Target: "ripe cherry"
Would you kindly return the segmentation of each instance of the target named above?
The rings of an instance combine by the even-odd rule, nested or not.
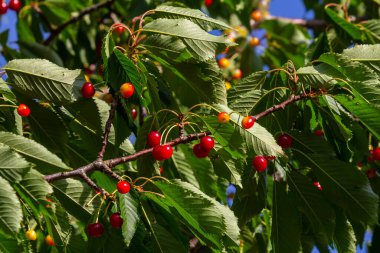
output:
[[[102,235],[104,232],[104,228],[103,224],[99,223],[92,223],[87,226],[87,230],[89,237],[96,238],[102,236]]]
[[[258,22],[262,20],[262,14],[259,10],[255,10],[251,13],[251,17],[254,21]]]
[[[248,129],[252,127],[253,126],[255,121],[253,117],[251,116],[245,116],[242,121],[241,124],[244,129]]]
[[[159,145],[161,140],[161,134],[159,132],[155,131],[151,131],[148,135],[147,140],[147,145],[150,147],[154,147]]]
[[[239,69],[237,69],[233,71],[232,76],[233,79],[237,80],[241,79],[242,75],[242,71]]]
[[[379,161],[380,159],[380,147],[378,147],[374,149],[373,152],[373,159],[377,161]]]
[[[160,173],[160,175],[162,175],[164,170],[163,171],[163,167],[160,167],[159,171]]]
[[[314,131],[314,134],[317,136],[323,136],[324,134],[323,130],[319,129],[318,129]]]
[[[376,177],[377,171],[376,173],[376,169],[372,168],[366,171],[366,176],[367,174],[368,179],[372,179]]]
[[[37,234],[34,230],[30,229],[31,230],[26,231],[25,235],[27,239],[33,241],[37,239]]]
[[[132,108],[131,113],[132,118],[134,121],[137,117],[137,110],[134,108]]]
[[[130,184],[126,181],[120,181],[119,183],[118,181],[117,188],[118,192],[122,194],[125,194],[129,192],[130,190]]]
[[[204,0],[204,3],[206,7],[209,7],[213,4],[213,0]]]
[[[17,113],[22,117],[26,117],[30,115],[30,109],[27,105],[23,104],[20,104],[17,108]]]
[[[93,97],[95,93],[95,89],[92,83],[88,82],[85,82],[82,87],[81,92],[83,97],[87,99],[91,98]]]
[[[230,61],[229,60],[225,58],[221,58],[218,62],[218,64],[220,67],[221,68],[226,68],[230,65]]]
[[[125,98],[129,98],[133,95],[134,91],[134,87],[132,83],[123,83],[125,84],[121,85],[120,90],[121,95]]]
[[[110,217],[110,225],[115,228],[118,229],[120,229],[123,223],[123,220],[120,214],[120,213],[116,212],[118,213],[113,213]]]
[[[255,37],[252,37],[249,42],[250,46],[254,47],[259,45],[260,43],[260,42],[259,38]]]
[[[115,24],[114,26],[114,30],[112,30],[118,34],[118,35],[122,35],[124,33],[125,29],[123,25],[121,24]]]
[[[228,122],[229,122],[230,118],[230,115],[226,112],[221,112],[218,114],[218,118],[217,118],[219,123],[224,124]]]
[[[205,149],[200,145],[202,144],[196,144],[193,148],[193,152],[196,157],[200,158],[204,158],[208,156],[210,151]]]
[[[215,143],[213,138],[209,136],[205,136],[201,138],[200,143],[201,146],[204,150],[209,151],[213,148]]]
[[[280,135],[277,141],[278,144],[284,149],[291,147],[292,145],[293,138],[289,135],[287,134],[284,134]]]
[[[8,6],[5,1],[2,1],[0,4],[0,15],[2,15],[6,13],[8,9]]]
[[[21,7],[21,1],[19,0],[10,0],[9,4],[9,8],[17,12],[18,12]]]
[[[317,181],[312,183],[315,185],[313,186],[318,187],[316,188],[320,191],[324,190],[323,189],[319,182]]]
[[[158,145],[153,148],[152,154],[155,159],[159,161],[165,160],[170,158],[172,156],[173,152],[173,150],[171,146],[169,145]]]
[[[257,172],[261,172],[260,173],[265,171],[267,167],[267,160],[262,156],[257,156],[253,159],[252,164],[253,166]]]
[[[45,243],[50,246],[54,246],[55,244],[53,238],[49,235],[48,234],[45,238]]]

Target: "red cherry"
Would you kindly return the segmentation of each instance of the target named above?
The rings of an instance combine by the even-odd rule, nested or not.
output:
[[[314,186],[317,187],[318,190],[322,191],[322,187],[319,182],[313,182]]]
[[[367,174],[368,179],[372,179],[376,177],[377,171],[376,173],[376,169],[372,168],[366,171],[366,176]]]
[[[123,83],[125,84],[121,85],[120,90],[121,95],[125,98],[129,98],[133,95],[134,91],[134,87],[132,83]]]
[[[173,150],[171,146],[169,145],[158,145],[153,148],[152,154],[155,159],[159,161],[165,160],[170,158],[172,156],[173,152]]]
[[[114,26],[114,30],[112,30],[118,34],[118,35],[122,35],[124,33],[125,29],[123,25],[121,24],[115,24]]]
[[[209,7],[213,4],[213,0],[204,0],[204,3],[206,7]]]
[[[202,144],[196,144],[193,148],[193,152],[196,157],[199,158],[204,158],[208,156],[209,154],[209,150],[205,150],[201,145]]]
[[[275,160],[276,158],[276,156],[265,156],[263,157],[267,160]]]
[[[129,192],[130,190],[130,184],[126,181],[120,181],[119,183],[118,181],[117,188],[118,192],[122,194],[125,194]]]
[[[209,151],[213,148],[215,143],[213,138],[209,136],[205,136],[201,138],[200,143],[201,146],[204,150]]]
[[[87,226],[87,230],[89,237],[96,238],[102,236],[102,235],[104,232],[104,228],[103,224],[99,223],[92,223]]]
[[[241,124],[244,129],[248,129],[252,127],[254,125],[255,119],[251,116],[245,116],[242,121]]]
[[[317,136],[323,136],[324,134],[323,130],[318,129],[314,131],[314,134]]]
[[[95,89],[91,82],[85,82],[82,87],[81,92],[82,92],[82,96],[87,99],[91,98],[93,97],[95,93]]]
[[[2,15],[6,13],[8,9],[8,6],[5,1],[2,1],[0,4],[0,15]]]
[[[9,4],[9,8],[17,12],[18,12],[21,7],[21,1],[19,0],[10,0]]]
[[[161,168],[159,169],[161,176],[163,173],[163,167],[159,167]]]
[[[132,108],[131,113],[133,121],[134,120],[137,118],[137,110],[134,108]]]
[[[378,147],[373,150],[373,155],[372,155],[374,160],[379,161],[380,159],[380,148]]]
[[[218,114],[218,118],[217,119],[219,123],[223,124],[227,123],[230,119],[230,115],[226,112],[221,112]]]
[[[115,228],[118,229],[120,229],[123,223],[123,219],[121,217],[120,213],[113,213],[110,217],[110,225]]]
[[[30,109],[27,105],[23,104],[20,104],[17,108],[17,112],[20,116],[25,117],[29,116],[30,114]]]
[[[371,154],[367,157],[368,163],[372,163],[374,160],[374,150],[370,150],[369,153]]]
[[[293,138],[289,135],[287,134],[284,134],[280,135],[277,141],[278,144],[284,149],[291,147],[292,145]]]
[[[253,166],[257,172],[261,172],[260,173],[265,171],[267,167],[267,160],[262,156],[257,156],[253,159],[252,164]]]
[[[148,135],[147,140],[147,145],[150,147],[154,147],[160,144],[161,138],[161,134],[159,132],[155,131],[151,131]]]

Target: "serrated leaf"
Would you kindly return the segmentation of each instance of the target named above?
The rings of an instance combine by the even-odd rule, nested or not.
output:
[[[297,252],[299,248],[301,233],[302,228],[301,217],[298,211],[294,207],[293,199],[287,188],[285,183],[277,182],[275,180],[273,188],[273,198],[272,221],[272,232],[271,236],[272,240],[273,250],[274,253],[290,253]]]
[[[214,57],[216,49],[220,46],[228,46],[233,45],[226,36],[215,36],[208,33],[196,24],[188,20],[184,19],[167,19],[161,18],[153,21],[149,23],[143,27],[143,31],[151,33],[166,35],[180,38],[187,47],[187,48],[192,54],[196,54],[199,58],[205,61],[210,59]]]
[[[334,245],[338,252],[356,253],[356,240],[354,231],[352,226],[345,216],[340,212],[336,212],[336,225],[334,237]]]
[[[28,161],[33,163],[37,165],[36,169],[47,172],[52,172],[65,170],[69,170],[70,168],[62,162],[62,160],[54,154],[38,143],[30,139],[28,139],[22,136],[13,134],[8,132],[0,132],[0,142],[8,146],[13,150],[22,155]]]
[[[15,152],[9,147],[1,143],[0,144],[0,176],[6,179],[10,182],[16,182],[21,180],[23,175],[31,168],[31,164],[24,160],[20,155]]]
[[[209,197],[189,183],[174,180],[172,183],[162,182],[157,182],[156,184],[165,196],[165,198],[160,199],[164,204],[176,211],[174,214],[186,224],[199,239],[208,241],[213,247],[220,248],[220,243],[222,240],[226,247],[230,247],[237,246],[239,234],[239,229],[237,225],[237,220],[233,213],[227,207],[222,205],[213,199]]]
[[[139,203],[130,193],[128,194],[118,194],[119,196],[119,202],[121,217],[122,217],[124,221],[122,227],[122,234],[123,232],[124,241],[127,247],[129,246],[133,238],[137,228],[138,222],[140,221],[139,212]]]
[[[314,174],[322,186],[327,198],[343,209],[349,218],[357,222],[362,222],[368,224],[372,224],[377,223],[378,216],[378,196],[373,192],[365,175],[358,170],[355,166],[327,156],[322,154],[305,154],[298,150],[294,150],[297,157],[312,168]]]
[[[349,49],[345,49],[342,54],[345,58],[346,57],[352,61],[357,61],[365,65],[370,68],[377,73],[378,77],[380,77],[380,45],[378,44],[376,45],[358,45],[354,47]]]
[[[311,223],[316,240],[325,247],[332,241],[333,234],[335,226],[335,213],[332,207],[323,196],[319,190],[314,186],[312,181],[309,178],[298,173],[287,174],[287,181],[289,185],[291,190],[294,194],[296,196],[299,209],[303,212]],[[321,182],[322,186],[324,184]]]
[[[278,156],[283,154],[283,150],[277,143],[271,133],[268,132],[265,128],[261,126],[256,122],[255,122],[254,126],[249,129],[244,129],[241,127],[241,123],[243,116],[232,113],[233,111],[229,108],[225,106],[219,105],[214,105],[220,112],[224,111],[230,114],[230,121],[243,137],[244,141],[247,146],[248,152],[253,152],[258,155],[271,156]]]
[[[25,58],[38,58],[45,59],[60,66],[64,66],[63,62],[60,56],[52,49],[48,47],[38,43],[25,41],[18,41],[18,43],[21,49],[21,52],[26,56],[28,56]]]
[[[159,247],[163,253],[187,253],[188,251],[183,244],[168,231],[165,228],[158,224],[154,224],[153,223],[152,228],[157,237],[159,245]]]
[[[358,27],[357,27],[353,24],[338,16],[338,14],[334,11],[327,7],[325,9],[326,14],[332,19],[334,23],[348,34],[350,35],[352,39],[357,40],[361,40],[362,33]]]
[[[197,24],[201,27],[206,30],[215,29],[232,29],[231,27],[223,22],[209,17],[199,10],[193,9],[162,5],[154,9],[154,13],[160,17],[168,18],[173,19],[187,19]]]
[[[18,241],[14,238],[10,238],[4,235],[0,234],[0,252],[5,253],[23,252],[23,248],[19,245]]]
[[[3,232],[11,234],[16,234],[21,227],[21,223],[23,216],[22,217],[21,205],[17,196],[15,192],[8,182],[0,176],[0,189],[1,187],[0,196],[0,228]]]
[[[45,201],[47,195],[53,192],[52,188],[43,177],[43,175],[37,171],[33,169],[32,169],[25,175],[20,183],[20,185],[26,189],[34,199],[42,201]]]
[[[40,59],[17,59],[9,62],[3,69],[6,71],[9,78],[8,82],[17,90],[31,98],[37,98],[59,104],[68,103],[72,102],[81,97],[81,91],[82,86],[86,81],[81,70],[70,70],[58,66],[46,60]]]
[[[91,217],[91,213],[94,211],[95,207],[98,207],[100,203],[99,197],[92,201],[90,205],[86,205],[89,201],[95,194],[95,191],[86,184],[85,182],[69,178],[67,179],[59,180],[55,181],[52,185],[55,195],[67,212],[79,220],[85,223],[88,223]]]

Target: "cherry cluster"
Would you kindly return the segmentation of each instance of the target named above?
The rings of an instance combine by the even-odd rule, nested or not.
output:
[[[5,1],[6,0],[2,0],[2,2],[0,4],[0,15],[4,15],[8,10],[9,9],[13,10],[17,12],[20,10],[21,6],[21,1],[19,0],[10,0],[8,5]]]

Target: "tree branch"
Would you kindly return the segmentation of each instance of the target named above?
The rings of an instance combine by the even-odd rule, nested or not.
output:
[[[111,6],[114,2],[116,0],[107,0],[104,2],[98,3],[84,9],[78,13],[78,15],[72,17],[68,20],[56,28],[51,30],[51,32],[49,36],[43,43],[45,45],[49,45],[55,37],[59,35],[66,27],[80,20],[86,15],[103,8]]]
[[[256,120],[257,120],[274,112],[280,110],[284,109],[287,105],[291,104],[299,100],[300,100],[313,97],[318,95],[311,93],[303,93],[305,94],[297,95],[292,94],[289,99],[288,99],[281,103],[273,106],[269,108],[264,111],[253,116],[255,119]]]
[[[102,140],[102,145],[97,157],[98,160],[103,160],[104,152],[105,154],[107,144],[108,142],[109,134],[111,129],[112,123],[119,100],[118,95],[117,97],[116,95],[111,104],[111,107],[109,112],[109,116],[106,123],[105,128],[104,134]]]
[[[49,182],[56,180],[68,178],[73,177],[82,177],[83,173],[86,174],[93,171],[98,170],[104,171],[109,174],[109,170],[114,167],[120,164],[135,160],[140,157],[144,155],[152,152],[153,148],[147,148],[149,149],[142,150],[134,154],[122,157],[107,160],[103,162],[101,161],[97,161],[68,172],[62,172],[44,176],[44,179]],[[200,138],[207,135],[211,135],[211,132],[203,132],[195,134],[190,134],[181,138],[180,137],[173,140],[162,145],[166,145],[175,146],[181,144],[187,143]]]

